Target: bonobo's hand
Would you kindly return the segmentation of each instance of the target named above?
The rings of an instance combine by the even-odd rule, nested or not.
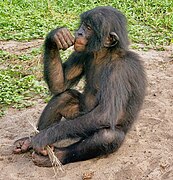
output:
[[[48,130],[50,129],[44,129],[46,130],[42,130],[37,134],[33,137],[32,136],[31,142],[34,150],[37,150],[35,151],[40,152],[43,154],[45,154],[41,152],[44,152],[44,150],[47,145],[51,145],[56,142],[56,138],[55,137],[51,132],[51,131]]]
[[[69,30],[66,28],[60,28],[54,31],[53,40],[56,44],[58,49],[61,50],[59,49],[65,50],[67,49],[74,44],[74,38],[71,34]]]

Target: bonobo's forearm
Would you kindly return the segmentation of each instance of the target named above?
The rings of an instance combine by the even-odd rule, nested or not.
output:
[[[48,85],[50,90],[53,94],[57,94],[62,92],[66,90],[67,86],[65,77],[64,73],[65,73],[63,68],[60,56],[59,50],[65,50],[67,49],[74,44],[74,38],[71,34],[69,30],[66,28],[59,28],[52,30],[47,36],[45,41],[44,52],[44,76],[46,81]]]
[[[62,64],[60,56],[59,51],[57,48],[53,47],[46,47],[46,42],[45,44],[44,61],[44,76],[45,80],[47,83],[50,90],[53,94],[60,93],[64,91],[64,76],[63,71]]]

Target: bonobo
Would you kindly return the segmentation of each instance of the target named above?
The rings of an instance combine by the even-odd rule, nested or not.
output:
[[[35,152],[32,157],[34,163],[39,166],[52,166],[47,155],[45,148],[48,145],[52,146],[56,155],[63,164],[78,161],[85,160],[107,154],[111,153],[118,149],[124,140],[125,135],[132,125],[138,114],[144,99],[146,83],[146,78],[144,69],[138,55],[128,49],[129,42],[126,27],[126,17],[119,11],[111,7],[98,7],[81,14],[80,19],[81,19],[79,28],[73,37],[68,29],[64,27],[57,28],[51,31],[47,36],[45,40],[44,51],[44,77],[53,96],[43,111],[38,123],[38,127],[39,133],[30,139],[28,137],[17,140],[15,143],[14,153],[26,152],[32,147]],[[78,141],[70,145],[63,147],[54,147],[52,144],[68,138],[78,138]],[[62,63],[60,55],[60,50],[65,50],[72,46],[74,44],[74,51],[69,57],[66,62]],[[85,78],[85,84],[83,94],[72,88],[79,82],[81,78]],[[62,117],[66,119],[61,121]]]

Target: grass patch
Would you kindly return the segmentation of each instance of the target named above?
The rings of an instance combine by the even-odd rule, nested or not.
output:
[[[1,66],[0,73],[0,116],[4,115],[4,112],[9,106],[12,107],[20,109],[26,107],[33,105],[34,100],[38,99],[39,98],[46,98],[48,95],[48,91],[42,77],[42,64],[40,58],[36,58],[36,56],[34,56],[35,50],[29,54],[23,54],[19,55],[11,54],[5,51],[0,50],[0,68]]]
[[[1,50],[0,51],[0,90],[1,88],[0,95],[0,116],[4,115],[5,112],[8,107],[13,107],[19,109],[26,107],[32,106],[34,101],[38,99],[38,98],[42,98],[47,102],[50,98],[50,94],[44,81],[43,80],[43,75],[42,52],[42,47],[40,48],[33,48],[29,53],[25,52],[26,53],[18,55],[14,54],[11,54],[8,52]],[[62,59],[64,60],[68,57],[71,52],[70,48],[69,50],[62,52]]]
[[[37,80],[34,75],[28,75],[24,76],[23,74],[18,71],[13,70],[9,69],[5,69],[7,70],[0,70],[0,90],[1,88],[0,95],[0,103],[1,101],[0,108],[1,110],[0,115],[4,114],[3,113],[3,108],[9,106],[9,105],[16,108],[20,108],[27,107],[33,105],[33,102],[34,98],[43,97],[45,96],[46,90],[42,83]]]
[[[172,35],[173,29],[173,0],[139,0],[141,1],[127,0],[124,1],[120,0],[113,0],[115,1],[107,0],[99,1],[87,0],[83,1],[79,0],[75,0],[71,1],[70,0],[64,1],[56,0],[58,1],[48,0],[5,0],[0,2],[1,8],[1,23],[2,31],[1,29],[0,39],[9,40],[9,39],[22,40],[29,40],[37,38],[42,38],[53,28],[57,26],[65,26],[69,27],[73,31],[77,27],[79,14],[89,9],[99,6],[109,5],[115,7],[119,9],[126,15],[129,22],[129,26],[128,27],[131,40],[136,43],[143,43],[152,48],[156,48],[162,46],[169,45],[173,39]]]
[[[115,7],[123,12],[126,16],[128,20],[128,27],[129,35],[133,45],[132,48],[138,48],[138,43],[143,44],[144,50],[149,48],[160,49],[164,49],[164,47],[173,43],[173,0],[138,0],[140,1],[128,0],[123,1],[121,0],[104,0],[100,1],[90,0],[68,0],[64,1],[56,0],[58,1],[50,0],[4,0],[0,2],[1,9],[0,14],[0,40],[24,40],[26,41],[45,37],[50,30],[58,26],[67,26],[72,32],[77,28],[79,21],[79,15],[83,12],[98,6],[107,6],[107,5]],[[12,54],[6,51],[0,50],[0,103],[0,116],[4,114],[4,110],[9,106],[18,108],[25,107],[32,105],[33,99],[40,97],[48,98],[47,89],[43,81],[42,72],[42,62],[41,58],[42,48],[33,48],[29,51],[23,51],[20,55]],[[69,51],[65,51],[62,55],[64,60],[69,55]]]

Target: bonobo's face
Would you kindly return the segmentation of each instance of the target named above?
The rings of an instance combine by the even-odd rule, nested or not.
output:
[[[76,30],[75,37],[75,42],[74,47],[75,51],[80,52],[85,51],[89,40],[93,34],[94,33],[91,27],[88,25],[84,23],[83,22],[77,31]]]

